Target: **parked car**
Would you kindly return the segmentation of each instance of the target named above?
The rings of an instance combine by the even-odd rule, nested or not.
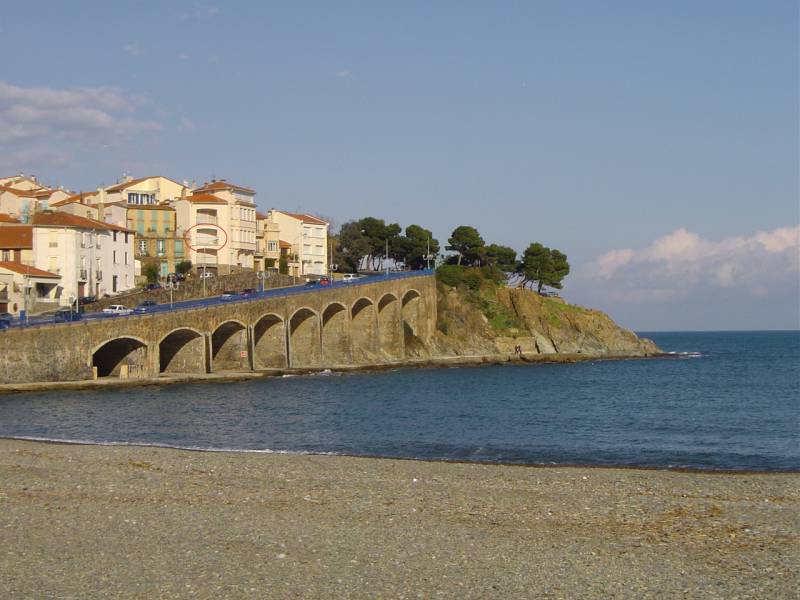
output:
[[[156,282],[157,283],[148,283],[145,288],[145,289],[150,290],[157,290],[162,288],[161,284]]]
[[[7,312],[2,312],[4,313],[0,313],[0,329],[8,329],[13,321],[13,315]]]
[[[137,305],[133,310],[134,313],[140,314],[148,312],[151,308],[157,305],[157,302],[153,300],[144,300]]]
[[[246,288],[242,290],[241,295],[241,296],[245,297],[249,297],[255,295],[258,291],[254,288]]]
[[[133,309],[128,308],[123,305],[111,305],[101,311],[105,314],[121,316],[125,315],[129,315],[133,313]]]
[[[202,279],[212,278],[215,276],[213,272],[209,271],[204,271],[206,272],[201,271],[198,276]]]
[[[330,286],[331,284],[331,280],[326,276],[324,276],[319,279],[319,285],[322,286]]]
[[[360,274],[354,273],[348,273],[343,275],[342,282],[345,283],[352,283],[361,278]]]
[[[79,304],[81,305],[90,304],[96,302],[97,300],[96,296],[84,296],[79,299]]]
[[[56,322],[69,322],[78,321],[84,318],[82,312],[75,311],[69,308],[61,308],[56,311],[53,316],[53,320]]]
[[[319,286],[319,281],[317,280],[307,280],[305,283],[305,287],[315,287]]]
[[[237,297],[238,295],[235,291],[227,290],[222,293],[221,298],[223,300],[231,300]]]

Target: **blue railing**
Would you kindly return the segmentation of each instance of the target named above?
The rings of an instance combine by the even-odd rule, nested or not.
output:
[[[394,272],[363,276],[349,282],[331,280],[330,285],[323,286],[318,284],[311,286],[304,284],[289,287],[275,288],[255,292],[246,296],[238,295],[226,299],[221,296],[175,302],[171,305],[167,303],[147,307],[142,311],[133,313],[129,315],[118,315],[99,312],[95,313],[83,313],[79,319],[74,321],[55,320],[54,316],[46,317],[33,317],[25,321],[14,320],[9,324],[9,328],[23,328],[45,326],[56,324],[79,324],[102,319],[117,319],[129,317],[137,317],[172,311],[188,310],[206,307],[252,302],[267,298],[284,297],[300,294],[323,293],[332,290],[376,283],[383,281],[394,280],[433,275],[434,270],[423,270]],[[1,323],[0,330],[4,330]]]

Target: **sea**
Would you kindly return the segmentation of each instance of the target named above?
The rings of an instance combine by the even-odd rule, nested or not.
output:
[[[389,371],[286,376],[241,382],[215,382],[105,390],[24,393],[0,396],[0,437],[84,443],[147,445],[215,451],[318,453],[412,459],[536,465],[581,465],[745,471],[796,471],[800,469],[800,331],[755,332],[641,332],[669,353],[666,358],[597,361],[572,364],[524,364],[442,368],[405,368]]]

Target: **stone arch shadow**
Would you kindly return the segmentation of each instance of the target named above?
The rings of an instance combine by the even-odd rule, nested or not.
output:
[[[247,326],[239,320],[231,319],[219,324],[213,331],[211,335],[211,363],[213,371],[228,370],[246,371],[250,369]]]
[[[424,297],[418,290],[412,288],[402,293],[401,312],[403,332],[403,341],[406,356],[420,356],[425,354],[427,350],[427,309]]]
[[[288,321],[288,327],[287,331],[289,366],[294,368],[311,367],[319,366],[321,361],[321,342],[320,315],[312,309],[307,307],[302,307],[293,312]]]
[[[148,344],[141,338],[134,336],[121,336],[106,341],[96,346],[91,350],[89,358],[90,366],[97,368],[97,377],[116,377],[125,376],[133,378],[139,378],[147,376]]]
[[[340,302],[332,302],[325,307],[322,313],[322,361],[324,365],[332,366],[351,363],[351,325],[347,306]]]
[[[182,327],[171,330],[158,341],[159,363],[159,373],[207,373],[207,362],[206,339],[202,332],[188,327]]]
[[[365,296],[358,298],[351,306],[351,322],[352,356],[354,362],[359,363],[373,362],[377,356],[379,348],[378,327],[378,320],[375,302],[370,298]]]
[[[394,293],[389,292],[383,295],[378,302],[377,310],[378,316],[378,325],[379,347],[381,354],[389,358],[400,358],[404,355],[403,344],[403,328],[400,302]]]
[[[285,323],[282,317],[274,313],[268,313],[263,315],[258,319],[253,327],[253,365],[255,369],[278,368],[285,368],[287,364]]]

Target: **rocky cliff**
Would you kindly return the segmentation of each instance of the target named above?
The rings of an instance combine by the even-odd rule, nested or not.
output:
[[[621,356],[646,356],[662,353],[655,343],[619,326],[603,312],[568,304],[559,297],[545,297],[525,289],[501,287],[485,281],[481,286],[471,289],[463,286],[451,287],[440,283],[438,287],[438,318],[436,335],[433,342],[434,352],[445,355],[461,355],[514,354],[515,346],[521,346],[524,354],[578,354],[602,357]]]

